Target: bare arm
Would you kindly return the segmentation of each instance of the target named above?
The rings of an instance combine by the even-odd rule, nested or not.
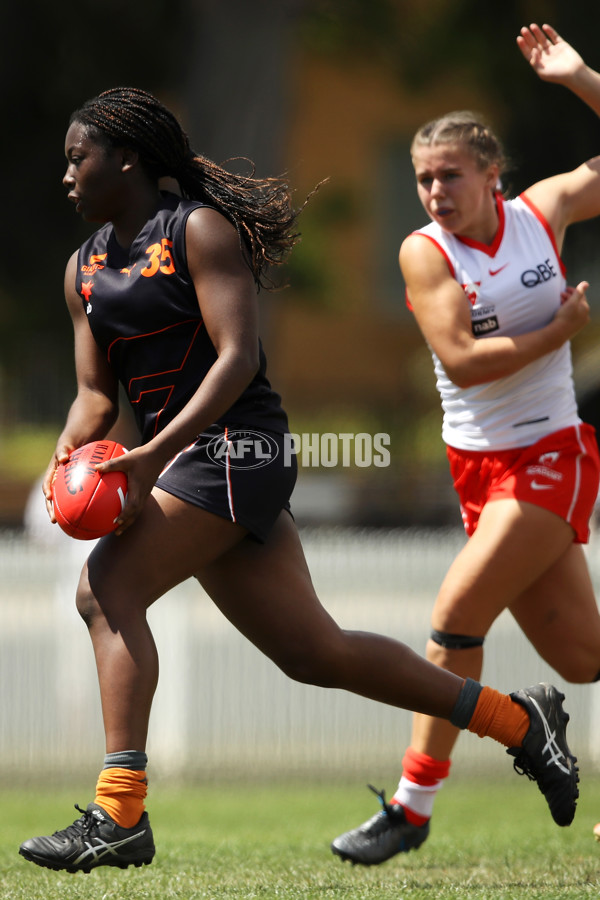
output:
[[[516,40],[521,53],[542,80],[563,85],[572,91],[600,117],[600,74],[588,67],[578,52],[556,32],[552,26],[545,24],[541,27],[534,23],[529,27],[523,27]]]
[[[543,328],[515,337],[499,336],[476,339],[472,332],[470,312],[464,291],[451,275],[442,255],[430,241],[418,235],[411,235],[403,242],[400,252],[400,264],[416,319],[426,340],[440,360],[450,380],[458,386],[464,388],[506,377],[561,346],[589,321],[589,309],[585,295],[588,285],[584,281],[574,290],[569,292],[553,320]]]
[[[188,219],[186,238],[188,265],[194,284],[205,327],[217,353],[217,359],[185,408],[152,440],[153,452],[162,453],[164,463],[203,430],[222,416],[239,397],[255,375],[259,364],[258,308],[256,291],[251,274],[242,257],[236,230],[220,213],[210,209],[200,209],[193,212]]]
[[[561,85],[570,90],[600,116],[600,74],[587,66],[574,48],[569,44],[549,25],[533,25],[521,29],[517,44],[522,54],[536,73],[542,80]],[[589,160],[571,172],[560,174],[537,183],[528,189],[526,193],[547,219],[553,229],[559,249],[561,249],[565,230],[571,223],[585,220],[600,214],[600,156]],[[567,139],[575,141],[577,137],[564,128]]]
[[[65,275],[65,295],[74,330],[75,360],[77,383],[77,395],[71,406],[44,479],[43,490],[48,503],[51,497],[50,487],[56,467],[67,460],[70,452],[88,442],[103,438],[115,422],[118,414],[118,384],[105,359],[102,355],[91,333],[81,298],[75,288],[77,253],[69,261]],[[49,512],[53,519],[52,511],[49,505]]]

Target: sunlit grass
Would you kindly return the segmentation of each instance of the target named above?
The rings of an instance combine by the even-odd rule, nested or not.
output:
[[[430,840],[418,851],[395,859],[382,866],[368,869],[343,864],[330,853],[329,842],[337,834],[373,813],[373,800],[362,785],[262,785],[248,784],[195,786],[174,789],[166,783],[153,785],[149,806],[158,853],[152,866],[125,870],[104,868],[88,874],[69,875],[41,869],[23,860],[16,852],[22,839],[64,827],[78,816],[71,804],[85,804],[89,798],[82,791],[5,790],[0,793],[0,896],[5,900],[58,900],[144,898],[151,900],[189,900],[193,898],[283,898],[293,900],[352,898],[356,900],[441,900],[461,898],[488,900],[575,900],[598,896],[600,889],[600,846],[593,841],[591,829],[600,816],[600,783],[583,785],[577,818],[569,829],[555,827],[535,786],[514,779],[490,784],[479,778],[474,783],[463,780],[450,783],[440,797]]]

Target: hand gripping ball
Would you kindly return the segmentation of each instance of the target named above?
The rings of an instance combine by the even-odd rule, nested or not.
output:
[[[72,452],[67,463],[57,466],[52,485],[52,498],[55,518],[62,530],[72,537],[81,540],[96,539],[114,531],[117,526],[116,521],[124,506],[127,492],[127,477],[124,472],[116,471],[102,474],[95,469],[95,465],[119,456],[127,452],[121,444],[110,440],[102,440],[89,443]]]

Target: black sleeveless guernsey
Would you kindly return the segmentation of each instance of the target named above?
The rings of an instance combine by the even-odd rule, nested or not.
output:
[[[112,225],[107,224],[94,233],[79,249],[76,288],[81,297],[94,338],[124,388],[135,415],[143,443],[148,441],[171,421],[187,403],[217,358],[217,354],[203,324],[201,311],[187,265],[185,239],[186,222],[190,213],[205,204],[182,199],[173,193],[163,193],[163,205],[144,226],[128,250],[124,250],[117,243]],[[266,358],[259,343],[260,366],[252,382],[217,423],[266,429],[278,433],[288,432],[287,418],[278,395],[271,387],[266,375]]]

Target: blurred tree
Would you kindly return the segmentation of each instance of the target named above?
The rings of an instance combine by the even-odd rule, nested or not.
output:
[[[514,39],[523,25],[550,22],[582,55],[595,69],[599,67],[597,34],[600,28],[600,4],[579,0],[562,3],[554,0],[434,0],[320,0],[312,4],[302,22],[302,37],[311,52],[324,54],[350,67],[358,58],[387,69],[416,95],[427,94],[451,72],[453,81],[475,82],[490,101],[488,110],[477,110],[487,116],[502,139],[513,165],[506,186],[514,195],[537,180],[571,168],[599,153],[599,120],[569,92],[544,83],[528,72]],[[567,264],[577,268],[594,266],[600,232],[600,219],[572,229],[564,251]]]
[[[498,125],[519,168],[513,179],[515,190],[548,173],[573,166],[596,151],[598,120],[568,94],[529,76],[513,41],[521,24],[547,18],[594,64],[600,5],[577,0],[565,4],[546,0],[507,0],[482,4],[479,0],[197,0],[146,0],[143,6],[110,1],[81,0],[74,6],[60,7],[37,0],[24,4],[4,4],[0,41],[1,113],[5,136],[0,145],[4,203],[0,265],[0,358],[4,375],[4,402],[14,404],[14,414],[53,419],[62,414],[55,406],[68,403],[72,372],[71,336],[61,291],[65,260],[89,232],[66,201],[61,181],[64,169],[63,140],[69,113],[88,97],[116,84],[130,84],[152,90],[180,114],[197,150],[219,161],[244,154],[255,161],[259,175],[282,170],[283,144],[289,111],[287,70],[296,41],[311,53],[323,53],[350,67],[359,57],[384,67],[416,93],[428,90],[451,70],[455,78],[476,79],[490,95],[490,108],[499,111]]]
[[[6,136],[0,147],[6,214],[1,225],[4,252],[0,258],[0,357],[3,369],[16,375],[4,397],[16,416],[25,404],[31,418],[55,418],[63,414],[49,398],[57,397],[64,408],[71,394],[60,385],[72,379],[71,335],[62,292],[63,273],[68,256],[91,231],[66,201],[61,179],[65,168],[63,146],[68,116],[87,98],[117,84],[131,84],[154,92],[182,118],[196,150],[218,161],[245,154],[256,163],[258,174],[273,174],[282,171],[288,88],[285,75],[294,21],[305,5],[304,0],[222,0],[146,0],[143,7],[107,0],[100,7],[92,0],[84,0],[57,16],[56,8],[39,0],[5,7],[0,42],[0,78],[9,87],[0,98],[0,110]]]
[[[186,39],[190,49],[182,97],[187,113],[188,130],[196,150],[219,163],[234,157],[246,157],[255,163],[257,175],[262,177],[280,173],[284,165],[284,143],[288,122],[290,89],[289,66],[293,47],[295,26],[309,0],[256,0],[250,3],[245,0],[188,0],[190,33]]]
[[[0,37],[0,78],[4,88],[0,97],[0,114],[5,134],[0,149],[5,214],[2,220],[0,268],[0,358],[11,388],[4,395],[5,404],[16,406],[13,415],[23,415],[25,405],[33,419],[53,419],[59,414],[55,402],[66,404],[71,397],[60,385],[72,379],[71,335],[62,292],[63,273],[68,256],[90,231],[77,217],[67,200],[61,181],[64,171],[64,138],[69,114],[89,97],[117,84],[131,84],[164,93],[181,79],[176,48],[182,0],[147,0],[142,7],[107,0],[100,6],[92,0],[81,0],[75,5],[61,7],[38,0],[25,3],[4,4]]]

